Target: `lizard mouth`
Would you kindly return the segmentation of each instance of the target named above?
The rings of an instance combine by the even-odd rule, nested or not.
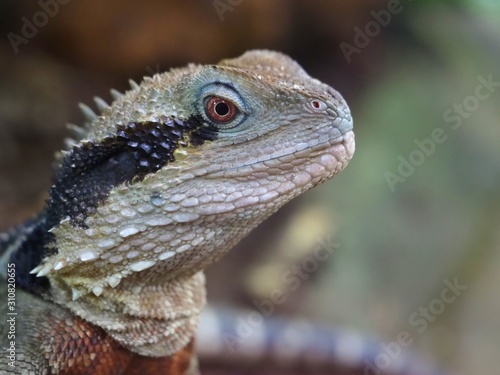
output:
[[[346,151],[350,159],[354,151],[350,149],[354,147],[354,133],[351,126],[351,129],[344,131],[337,136],[333,138],[323,142],[319,142],[315,145],[309,147],[305,147],[292,153],[288,153],[282,156],[294,155],[299,156],[303,154],[307,154],[311,157],[319,156],[320,155],[326,153],[334,152],[340,148],[338,147],[346,147]]]
[[[304,143],[295,145],[289,149],[286,148],[274,153],[264,153],[250,162],[235,164],[227,168],[220,169],[207,175],[214,177],[220,177],[221,173],[227,177],[246,175],[270,170],[270,174],[278,174],[287,168],[300,164],[318,164],[328,170],[340,171],[352,157],[355,149],[354,134],[352,128],[338,133],[339,135],[326,141],[319,141],[314,144]]]
[[[292,162],[294,157],[297,159],[309,158],[314,159],[324,154],[329,154],[339,159],[339,163],[342,159],[346,161],[350,160],[354,152],[354,136],[352,119],[348,115],[344,115],[336,118],[340,121],[327,127],[323,127],[317,130],[319,137],[307,142],[298,143],[274,153],[264,155],[256,162],[268,162],[281,159],[285,162]],[[342,148],[345,148],[345,155],[343,155]],[[331,113],[338,117],[339,113]],[[285,160],[290,158],[290,161]]]
[[[305,160],[304,164],[306,164],[305,169],[307,171],[313,176],[318,176],[323,175],[322,180],[327,179],[339,172],[344,168],[353,156],[355,149],[355,136],[353,130],[349,130],[341,135],[327,142],[321,143],[309,150],[293,154],[293,156],[301,157],[302,160]]]

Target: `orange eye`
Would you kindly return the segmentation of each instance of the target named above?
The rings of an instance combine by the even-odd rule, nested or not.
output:
[[[238,113],[238,109],[234,103],[226,99],[215,96],[211,96],[207,101],[205,107],[205,111],[210,120],[219,123],[226,123],[234,119]]]

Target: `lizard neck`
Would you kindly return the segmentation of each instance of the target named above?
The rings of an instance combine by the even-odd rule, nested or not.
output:
[[[126,348],[140,355],[157,357],[161,356],[172,355],[187,345],[195,333],[198,324],[199,316],[206,303],[205,282],[204,274],[200,272],[193,275],[173,280],[164,283],[137,285],[128,288],[129,283],[123,283],[114,288],[105,288],[99,298],[91,293],[74,300],[63,286],[52,288],[54,301],[67,308],[75,314],[85,320],[104,329],[109,335]]]

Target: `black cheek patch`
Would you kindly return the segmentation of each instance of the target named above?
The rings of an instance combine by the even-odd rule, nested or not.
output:
[[[49,222],[54,225],[64,218],[69,217],[72,225],[86,228],[85,219],[94,212],[99,205],[104,202],[113,188],[124,183],[131,183],[143,179],[146,175],[157,171],[174,160],[173,155],[184,135],[192,130],[195,124],[169,118],[161,122],[130,123],[117,128],[117,133],[102,140],[98,143],[85,143],[74,148],[72,152],[65,157],[57,174],[55,183],[50,193],[48,212]]]
[[[74,227],[86,228],[85,219],[96,211],[98,206],[105,202],[111,190],[118,185],[140,181],[147,175],[155,172],[174,160],[174,152],[186,139],[195,146],[201,145],[207,140],[216,139],[216,134],[211,131],[206,133],[202,130],[203,126],[200,117],[194,117],[184,122],[174,118],[163,118],[157,122],[131,123],[117,127],[117,132],[97,142],[90,142],[79,144],[66,154],[55,176],[55,183],[51,189],[47,207],[36,220],[35,228],[21,245],[19,249],[11,255],[10,261],[16,264],[16,281],[23,288],[37,294],[48,291],[49,286],[47,278],[28,274],[31,270],[40,264],[44,258],[59,251],[54,247],[55,237],[49,230],[60,223],[63,219],[68,218]]]

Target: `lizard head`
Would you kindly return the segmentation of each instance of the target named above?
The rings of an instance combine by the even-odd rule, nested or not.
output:
[[[350,110],[340,94],[327,85],[309,76],[295,61],[280,53],[268,51],[250,51],[236,59],[224,60],[216,65],[193,65],[147,78],[108,106],[98,101],[103,110],[99,116],[92,115],[83,135],[62,157],[46,212],[46,221],[51,238],[48,254],[34,272],[61,286],[58,290],[70,290],[73,300],[92,292],[97,296],[120,285],[152,285],[196,273],[229,249],[246,234],[289,200],[333,176],[345,167],[355,151]]]
[[[202,270],[237,243],[243,236],[291,199],[333,176],[345,167],[354,153],[354,136],[349,108],[341,96],[329,86],[311,77],[293,60],[282,54],[269,51],[250,51],[236,59],[224,60],[216,65],[192,65],[148,78],[124,94],[113,92],[115,101],[109,106],[100,98],[95,99],[102,114],[96,116],[90,108],[81,106],[89,121],[74,142],[59,157],[59,164],[46,208],[23,233],[23,241],[9,259],[16,264],[16,283],[27,290],[43,289],[47,297],[103,329],[121,344],[140,354],[159,356],[171,354],[184,347],[191,338],[205,300]]]

